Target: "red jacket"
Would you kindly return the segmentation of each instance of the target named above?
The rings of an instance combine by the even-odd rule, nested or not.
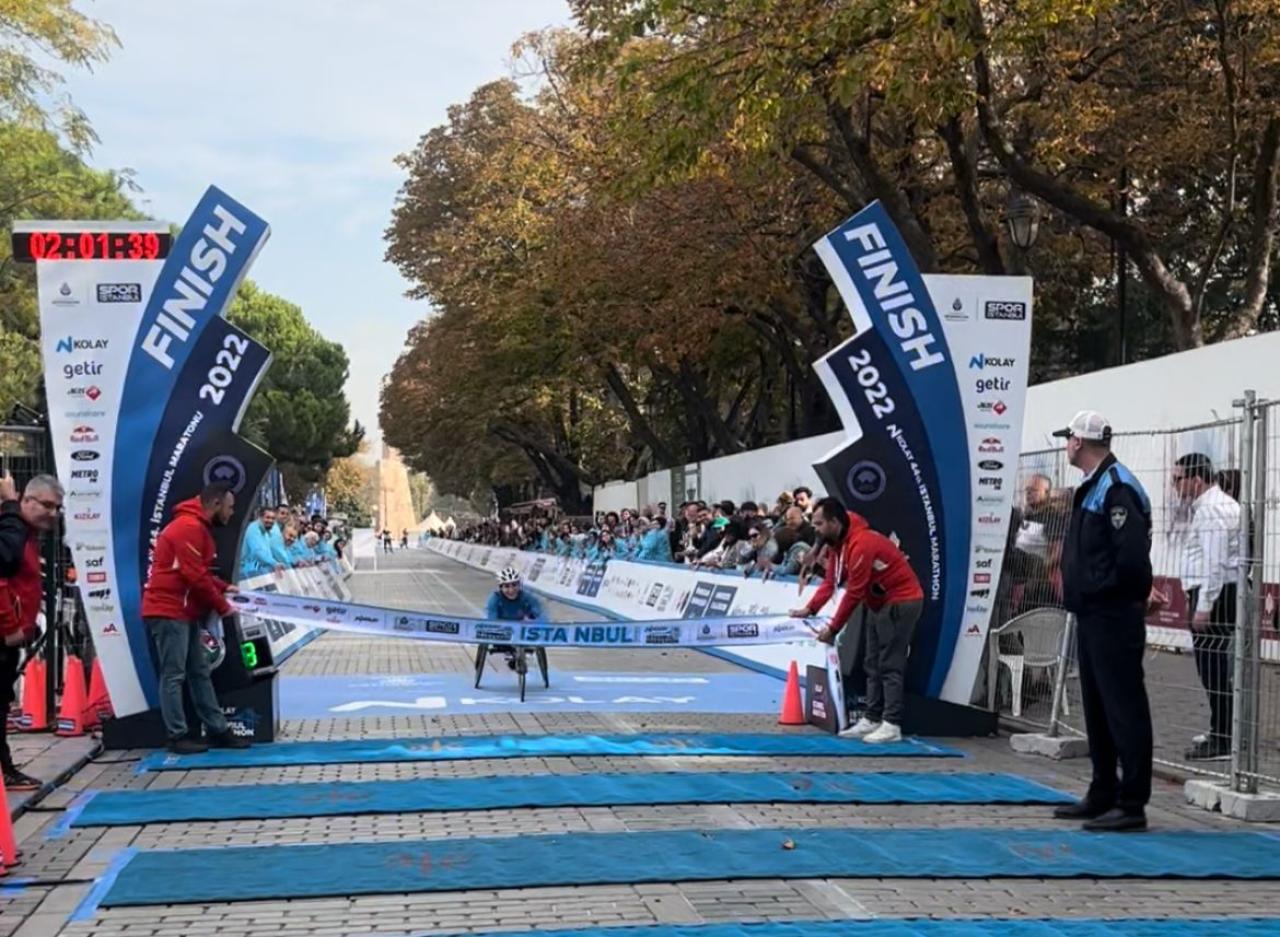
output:
[[[223,616],[231,614],[231,608],[223,596],[229,585],[213,574],[212,569],[216,561],[216,550],[209,523],[199,500],[198,496],[175,506],[172,520],[162,531],[156,541],[150,577],[145,587],[142,603],[142,616],[201,622],[212,610]]]
[[[12,577],[0,580],[0,642],[6,636],[21,631],[27,632],[29,636],[34,633],[36,618],[42,607],[43,591],[39,538],[32,529],[27,528],[27,537],[21,556],[19,567]]]
[[[833,562],[828,563],[823,583],[808,604],[809,614],[814,616],[830,599],[842,581],[845,591],[829,626],[832,634],[838,633],[859,604],[865,601],[873,611],[888,605],[924,599],[922,588],[906,557],[890,539],[872,529],[862,515],[848,511],[849,527]]]

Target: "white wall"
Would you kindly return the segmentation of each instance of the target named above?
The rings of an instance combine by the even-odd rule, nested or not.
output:
[[[1222,343],[1143,362],[1034,386],[1028,392],[1022,440],[1023,452],[1061,447],[1050,433],[1066,424],[1077,410],[1096,409],[1108,418],[1117,432],[1178,428],[1233,417],[1232,402],[1247,389],[1256,390],[1260,397],[1280,400],[1280,334],[1276,332]],[[841,441],[844,433],[838,432],[701,462],[701,492],[703,500],[751,500],[772,504],[780,492],[804,484],[820,494],[825,491],[811,466]],[[620,510],[670,498],[669,472],[664,471],[660,490],[652,475],[640,482],[610,482],[594,490],[596,511]],[[644,491],[665,493],[657,497],[642,498]],[[1221,459],[1226,453],[1211,453]]]
[[[1078,409],[1095,409],[1107,416],[1116,432],[1176,428],[1233,417],[1232,402],[1248,388],[1257,391],[1260,397],[1280,400],[1280,331],[1221,343],[1160,358],[1039,385],[1030,388],[1023,434],[1023,452],[1061,445],[1048,434],[1066,424]]]

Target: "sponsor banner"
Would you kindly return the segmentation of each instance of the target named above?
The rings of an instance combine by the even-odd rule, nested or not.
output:
[[[229,597],[240,614],[308,627],[466,644],[493,643],[551,647],[613,647],[648,648],[726,646],[741,644],[770,644],[812,634],[809,623],[785,616],[740,616],[706,619],[669,619],[639,623],[619,621],[577,622],[508,622],[452,616],[438,613],[413,613],[321,598],[262,591],[245,591]]]
[[[116,711],[123,714],[158,705],[156,676],[140,612],[141,588],[146,578],[152,539],[169,517],[166,507],[198,493],[206,462],[226,446],[226,433],[232,431],[266,364],[265,352],[220,318],[270,231],[265,221],[216,187],[210,187],[197,205],[153,282],[141,316],[122,350],[127,366],[115,406],[120,414],[110,455],[115,475],[134,481],[111,488],[111,513],[121,615],[130,634],[134,665],[145,701]],[[219,559],[224,570],[234,569],[234,552]],[[248,504],[243,504],[234,531],[239,532]],[[246,488],[240,500],[247,502],[255,490]],[[169,487],[160,492],[168,471]],[[205,438],[219,443],[204,446]]]
[[[733,573],[720,574],[676,565],[608,560],[596,597],[586,601],[577,591],[580,577],[588,575],[586,561],[522,551],[430,538],[425,548],[478,569],[498,570],[510,565],[521,571],[527,587],[551,598],[581,604],[609,615],[641,622],[678,619],[683,621],[729,615],[747,617],[779,616],[808,600],[817,587],[817,582],[801,592],[794,581],[763,581]],[[771,643],[752,644],[736,642],[723,652],[750,665],[758,665],[784,675],[794,659],[803,672],[807,665],[827,667],[827,647],[812,640],[808,629],[803,627],[794,635],[777,635]],[[654,631],[651,642],[670,644],[674,635]],[[697,646],[716,651],[721,645],[699,641]]]
[[[287,595],[309,597],[321,601],[350,601],[351,593],[345,582],[345,574],[331,562],[317,566],[287,570],[278,575],[267,574],[242,581],[239,585],[241,589],[258,593],[282,593]],[[312,626],[260,616],[253,616],[265,627],[271,647],[273,660],[278,666],[317,633],[318,629]]]
[[[215,529],[221,578],[233,581],[244,524],[248,523],[252,497],[262,482],[272,462],[265,452],[235,435],[242,416],[270,362],[270,352],[223,318],[212,319],[196,343],[177,381],[155,437],[143,489],[142,507],[146,516],[145,537],[139,540],[138,569],[148,570],[156,537],[172,515],[172,508],[180,501],[191,497],[209,482],[226,482],[236,496],[236,513],[225,527]]]
[[[999,573],[985,574],[990,595],[972,595],[979,542],[1002,544],[1007,532],[1015,484],[1017,447],[1020,440],[1030,339],[1031,282],[1028,278],[922,276],[895,227],[878,201],[849,219],[814,245],[853,317],[856,335],[814,365],[843,420],[848,439],[813,466],[829,491],[902,546],[922,584],[926,601],[916,632],[907,673],[908,686],[922,694],[967,704],[977,673],[990,616]]]
[[[112,456],[131,345],[163,260],[144,260],[139,250],[137,259],[40,259],[35,266],[50,436],[58,476],[66,488],[66,540],[78,571],[87,622],[116,713],[125,714],[147,708],[136,660],[150,661],[150,639],[139,627],[128,628],[120,606],[115,551],[117,539],[111,515],[111,493],[117,470]],[[92,222],[93,231],[125,239],[137,237],[146,224]],[[121,471],[125,480],[137,482],[145,466],[140,457]]]

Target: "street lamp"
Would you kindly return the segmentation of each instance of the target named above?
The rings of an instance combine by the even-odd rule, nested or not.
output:
[[[1005,221],[1011,240],[1021,251],[1027,251],[1033,246],[1038,236],[1039,218],[1039,210],[1037,201],[1024,192],[1016,191],[1011,196],[1006,206]]]

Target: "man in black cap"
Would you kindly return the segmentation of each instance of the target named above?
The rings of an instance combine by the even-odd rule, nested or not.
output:
[[[1092,766],[1092,782],[1082,801],[1055,809],[1056,818],[1085,820],[1084,829],[1092,831],[1137,831],[1146,829],[1145,806],[1149,799],[1152,781],[1153,738],[1149,704],[1144,684],[1145,612],[1152,585],[1150,501],[1137,478],[1111,454],[1112,427],[1099,413],[1081,410],[1066,428],[1053,434],[1065,438],[1068,461],[1085,475],[1076,493],[1061,563],[1065,607],[1076,615],[1080,681]]]

